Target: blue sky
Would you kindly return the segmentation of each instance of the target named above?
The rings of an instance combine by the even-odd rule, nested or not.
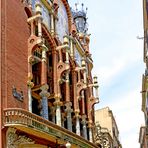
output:
[[[143,18],[142,1],[136,0],[111,0],[113,1],[105,0],[68,0],[74,7],[74,3],[84,3],[85,6],[88,7],[88,13],[89,33],[91,33],[91,39],[90,48],[94,62],[94,66],[93,73],[98,76],[99,84],[99,89],[100,103],[96,105],[96,109],[102,108],[108,105],[113,112],[120,132],[121,141],[123,148],[139,148],[138,137],[139,139],[139,130],[140,126],[144,123],[144,119],[143,114],[141,110],[141,95],[140,93],[142,85],[142,75],[145,69],[143,61],[143,40],[139,40],[135,37],[139,36],[143,36]]]

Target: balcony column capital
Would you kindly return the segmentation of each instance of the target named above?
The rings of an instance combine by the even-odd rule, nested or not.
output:
[[[50,93],[48,91],[49,87],[46,83],[45,85],[43,85],[39,88],[41,89],[40,96],[42,97],[46,97],[47,99],[50,95]]]

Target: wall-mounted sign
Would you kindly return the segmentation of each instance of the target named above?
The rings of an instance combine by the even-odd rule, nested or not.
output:
[[[58,20],[56,24],[56,31],[59,38],[62,43],[63,41],[63,37],[64,35],[68,35],[69,34],[68,25],[68,18],[67,14],[66,9],[62,1],[60,0],[58,0],[59,9],[58,10]]]

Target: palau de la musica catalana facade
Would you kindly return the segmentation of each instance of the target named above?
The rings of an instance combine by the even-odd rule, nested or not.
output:
[[[99,147],[94,138],[95,133],[94,126],[94,106],[98,101],[98,88],[97,77],[93,77],[91,73],[93,66],[93,61],[90,54],[89,45],[90,39],[87,30],[86,12],[83,8],[83,4],[81,10],[75,9],[76,10],[71,9],[67,0],[0,0],[1,10],[1,17],[0,26],[1,30],[0,59],[0,118],[1,116],[0,125],[0,148],[73,148],[95,148]]]

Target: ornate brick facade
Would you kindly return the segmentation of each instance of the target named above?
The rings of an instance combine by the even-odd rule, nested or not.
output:
[[[97,147],[94,143],[94,104],[98,102],[98,86],[96,77],[92,78],[91,72],[93,65],[93,63],[89,49],[89,36],[87,32],[86,12],[84,10],[76,11],[71,10],[67,0],[10,0],[0,0],[2,9],[1,14],[1,50],[0,59],[1,69],[0,73],[1,77],[1,90],[0,105],[1,109],[0,114],[1,118],[0,125],[2,129],[0,132],[1,141],[1,147],[15,148],[36,147],[49,147],[53,148],[58,146],[61,147],[77,147],[90,148]]]

